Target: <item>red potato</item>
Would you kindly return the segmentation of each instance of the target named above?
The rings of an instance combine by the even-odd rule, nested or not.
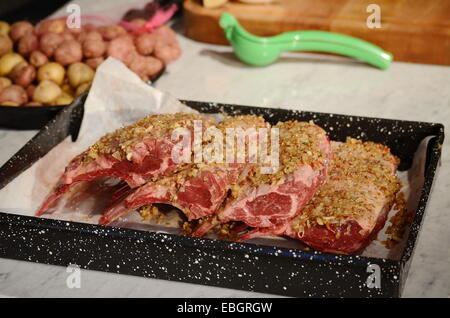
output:
[[[33,34],[27,34],[20,39],[18,43],[17,49],[20,54],[24,56],[27,56],[39,48],[39,40],[37,36]]]
[[[109,41],[117,38],[120,36],[127,34],[127,31],[122,27],[118,25],[111,25],[109,26],[103,26],[98,28],[98,30],[102,35],[104,39]]]
[[[87,32],[97,30],[97,26],[96,26],[91,23],[89,23],[82,26],[82,31],[86,31]]]
[[[26,21],[19,21],[11,25],[10,33],[9,34],[11,38],[14,42],[18,41],[24,36],[28,34],[32,34],[34,30],[33,26],[30,22]]]
[[[78,35],[77,39],[79,42],[83,42],[88,40],[97,41],[103,41],[103,38],[100,32],[96,30],[93,30],[89,31],[84,31]]]
[[[88,32],[83,30],[78,34],[76,36],[76,40],[80,42],[81,44],[84,41],[86,36]]]
[[[64,66],[78,62],[82,60],[83,55],[82,46],[78,41],[74,40],[67,41],[63,41],[56,49],[54,53],[54,60]]]
[[[49,57],[53,56],[54,52],[59,45],[64,41],[61,35],[60,34],[52,33],[46,33],[41,36],[40,41],[40,50],[48,57]]]
[[[11,79],[15,82],[14,83],[23,87],[26,87],[32,83],[36,77],[36,70],[34,66],[28,64],[24,66],[18,65],[14,68],[10,75]]]
[[[67,31],[74,35],[74,37],[77,37],[83,30],[83,28],[81,27],[79,28],[67,28]]]
[[[61,32],[61,37],[62,35],[63,40],[67,41],[68,40],[76,40],[76,36],[67,30],[62,33]]]
[[[83,53],[86,58],[91,58],[102,57],[106,51],[107,45],[103,40],[85,40],[82,44]]]
[[[26,92],[29,99],[32,99],[34,92],[34,91],[36,88],[36,86],[34,85],[30,85],[26,88]]]
[[[36,50],[30,54],[29,61],[32,65],[38,68],[39,67],[47,63],[48,61],[48,59],[46,55],[40,51],[38,51]]]
[[[60,34],[64,32],[66,28],[66,25],[64,20],[57,20],[47,19],[49,20],[44,20],[39,23],[36,27],[35,30],[35,34],[38,35],[42,35],[48,33],[53,33]]]
[[[129,68],[141,77],[144,81],[148,81],[150,79],[159,72],[161,71],[164,65],[159,59],[149,56],[135,55],[134,59],[130,64]]]
[[[83,31],[83,27],[82,26],[78,28],[72,27],[68,27],[66,24],[66,28],[65,32],[68,32],[72,34],[76,37]]]
[[[149,33],[143,33],[135,38],[135,45],[137,50],[139,54],[144,55],[149,55],[153,52],[157,40],[157,36],[155,34]]]
[[[119,60],[128,65],[132,62],[133,56],[137,52],[133,42],[133,38],[128,35],[116,38],[109,42],[107,49],[107,55],[115,58]]]
[[[181,50],[179,46],[177,45],[172,45],[165,41],[157,41],[153,53],[155,57],[159,59],[166,65],[175,60],[179,58],[181,54]]]
[[[12,52],[13,48],[13,43],[9,36],[0,35],[0,56],[1,56],[7,53]]]
[[[28,101],[28,97],[26,92],[24,88],[18,85],[13,85],[6,87],[0,94],[0,103],[10,102],[18,105],[22,105]]]
[[[168,26],[164,25],[156,29],[156,34],[157,34],[163,38],[171,42],[175,42],[178,44],[177,40],[176,39],[176,34],[174,30]]]
[[[92,69],[96,70],[101,63],[103,63],[104,59],[103,57],[98,57],[94,58],[90,58],[85,60],[85,64],[86,64],[92,68]]]
[[[170,27],[164,26],[160,26],[155,33],[157,37],[157,39],[153,53],[154,56],[163,61],[166,65],[175,60],[178,59],[181,54],[181,49],[176,38],[176,34]]]
[[[8,75],[14,82],[14,80],[18,75],[22,69],[28,65],[28,63],[24,60],[22,60],[13,67],[9,73]]]

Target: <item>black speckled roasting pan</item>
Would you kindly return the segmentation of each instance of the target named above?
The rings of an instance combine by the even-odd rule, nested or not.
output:
[[[271,123],[290,119],[313,120],[328,131],[333,140],[342,140],[351,136],[386,144],[401,160],[400,170],[408,169],[418,145],[425,137],[433,136],[428,144],[424,186],[403,254],[399,261],[350,255],[341,255],[300,250],[188,237],[120,228],[109,227],[0,213],[0,257],[66,266],[73,263],[87,269],[232,288],[274,294],[302,297],[400,297],[417,241],[440,157],[444,136],[444,127],[440,124],[371,118],[342,115],[184,101],[188,105],[202,112],[252,113],[262,115]],[[65,108],[0,169],[0,189],[69,135],[76,138],[83,114],[85,96],[81,96],[70,106]],[[367,283],[374,268],[380,268],[379,279],[381,289]]]

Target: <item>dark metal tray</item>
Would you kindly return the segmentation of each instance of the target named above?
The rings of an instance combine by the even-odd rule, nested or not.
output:
[[[390,147],[393,153],[401,158],[401,171],[409,168],[418,145],[425,137],[433,136],[428,144],[424,183],[419,203],[403,253],[399,261],[350,255],[341,255],[293,249],[271,247],[245,243],[238,243],[126,229],[0,213],[0,257],[66,266],[73,263],[87,269],[232,288],[275,294],[303,297],[345,296],[358,297],[397,297],[401,295],[420,230],[435,174],[439,163],[445,128],[440,124],[319,113],[184,101],[188,105],[204,113],[252,113],[262,115],[271,123],[290,119],[311,120],[326,129],[333,140],[344,140],[348,136],[356,137],[382,143]],[[76,139],[82,116],[85,96],[81,96],[70,106],[64,109],[0,169],[0,189],[69,135]],[[382,288],[369,288],[367,281],[375,267],[380,269],[379,277]]]

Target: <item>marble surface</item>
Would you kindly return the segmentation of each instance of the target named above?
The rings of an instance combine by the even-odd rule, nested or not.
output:
[[[444,123],[445,127],[450,127],[450,67],[402,63],[394,63],[388,71],[380,71],[360,63],[343,58],[311,54],[287,54],[276,63],[266,68],[250,68],[236,61],[229,47],[202,44],[189,40],[180,33],[179,38],[183,51],[181,59],[171,65],[164,76],[155,84],[157,88],[168,92],[181,99],[221,102],[271,107],[281,107],[314,111]],[[80,289],[70,289],[66,287],[67,272],[63,267],[31,263],[0,258],[0,296],[107,297],[204,297],[256,297],[273,296],[235,290],[83,270],[81,274],[82,281]],[[403,295],[407,297],[450,297],[450,254],[448,248],[450,241],[450,161],[450,142],[448,137],[443,147],[442,165],[437,176],[428,209]],[[0,164],[2,164],[34,135],[34,131],[20,132],[0,129]],[[82,8],[87,8],[87,1],[77,1],[82,3]],[[104,5],[106,1],[96,1],[97,6]]]

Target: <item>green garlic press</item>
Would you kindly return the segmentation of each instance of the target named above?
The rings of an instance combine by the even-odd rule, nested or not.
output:
[[[242,61],[247,64],[255,66],[265,66],[270,64],[277,60],[281,53],[287,51],[308,51],[333,53],[354,58],[365,62],[380,69],[387,69],[392,62],[393,58],[392,54],[369,42],[353,37],[337,33],[322,31],[301,31],[287,32],[276,36],[268,37],[261,37],[251,34],[245,30],[231,14],[227,13],[222,13],[220,20],[220,26],[224,29],[226,37],[231,44],[237,57]]]

